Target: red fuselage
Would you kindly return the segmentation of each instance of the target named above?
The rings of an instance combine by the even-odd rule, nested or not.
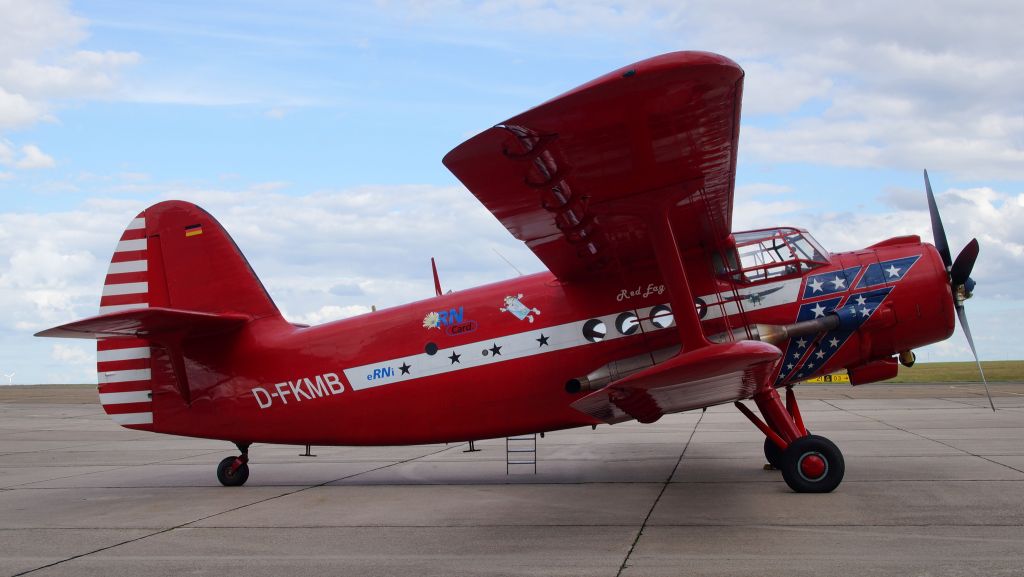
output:
[[[252,321],[230,338],[212,338],[186,343],[184,352],[193,396],[188,404],[171,383],[153,382],[153,430],[173,434],[257,442],[354,445],[410,444],[472,440],[598,424],[598,420],[569,406],[587,391],[573,392],[568,384],[613,362],[679,346],[679,334],[662,307],[670,300],[656,268],[647,273],[577,285],[561,283],[549,272],[525,276],[309,328],[296,327],[276,315]],[[777,344],[786,354],[776,368],[775,388],[822,374],[891,360],[894,354],[948,338],[953,330],[953,304],[945,269],[936,250],[916,237],[902,237],[863,250],[829,255],[828,264],[801,273],[748,283],[706,273],[706,258],[698,257],[686,264],[693,292],[704,301],[703,328],[708,336],[755,324],[788,325],[810,315],[841,314],[846,329],[798,344],[795,339]],[[154,348],[153,371],[170,362],[166,354]]]

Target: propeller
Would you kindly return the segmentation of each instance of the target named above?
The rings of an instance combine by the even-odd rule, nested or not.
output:
[[[970,276],[979,253],[980,247],[976,238],[971,240],[957,256],[955,261],[951,258],[949,247],[930,183],[927,170],[923,170],[935,247],[941,256],[947,271],[958,319],[966,337],[981,376],[991,408],[996,411],[972,336],[964,307],[964,301],[972,297],[976,283]]]

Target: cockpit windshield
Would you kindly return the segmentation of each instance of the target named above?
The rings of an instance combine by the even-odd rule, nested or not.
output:
[[[828,264],[827,252],[805,231],[793,228],[777,228],[740,232],[733,234],[736,252],[727,256],[728,264],[721,263],[719,273],[727,274],[736,280],[750,283],[779,278],[800,275],[809,270]]]

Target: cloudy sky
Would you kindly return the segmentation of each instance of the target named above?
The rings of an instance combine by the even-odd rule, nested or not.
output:
[[[734,230],[786,224],[809,228],[830,251],[851,250],[891,236],[914,233],[930,238],[920,170],[929,167],[954,253],[973,236],[983,245],[969,315],[983,359],[1019,359],[1024,349],[1012,331],[1024,316],[1024,301],[1016,289],[1024,278],[1024,48],[1019,39],[1024,5],[1019,2],[785,3],[725,1],[633,0],[629,2],[554,0],[320,2],[224,1],[127,2],[109,1],[0,0],[0,371],[15,383],[96,382],[91,342],[32,339],[34,331],[95,313],[107,261],[121,231],[136,213],[160,199],[179,198],[202,204],[228,228],[289,320],[316,323],[433,295],[428,258],[437,256],[445,288],[463,288],[516,275],[496,251],[527,273],[543,267],[484,210],[439,163],[442,156],[469,136],[598,75],[658,53],[686,49],[718,51],[739,62],[747,71]],[[922,360],[964,360],[970,355],[961,335],[921,351]]]

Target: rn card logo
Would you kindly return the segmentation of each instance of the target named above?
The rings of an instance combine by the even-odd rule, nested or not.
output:
[[[367,380],[371,381],[395,376],[395,372],[394,368],[390,367],[374,368],[372,372],[367,374]]]
[[[526,320],[532,324],[534,321],[534,315],[541,315],[540,309],[528,307],[522,302],[523,294],[519,294],[515,296],[506,296],[504,299],[504,307],[500,307],[500,312],[508,312],[512,314],[520,320]]]
[[[478,325],[476,321],[464,319],[464,308],[460,306],[456,309],[443,310],[429,313],[423,318],[423,327],[427,329],[435,329],[443,330],[448,336],[455,336],[472,332],[476,330]]]

